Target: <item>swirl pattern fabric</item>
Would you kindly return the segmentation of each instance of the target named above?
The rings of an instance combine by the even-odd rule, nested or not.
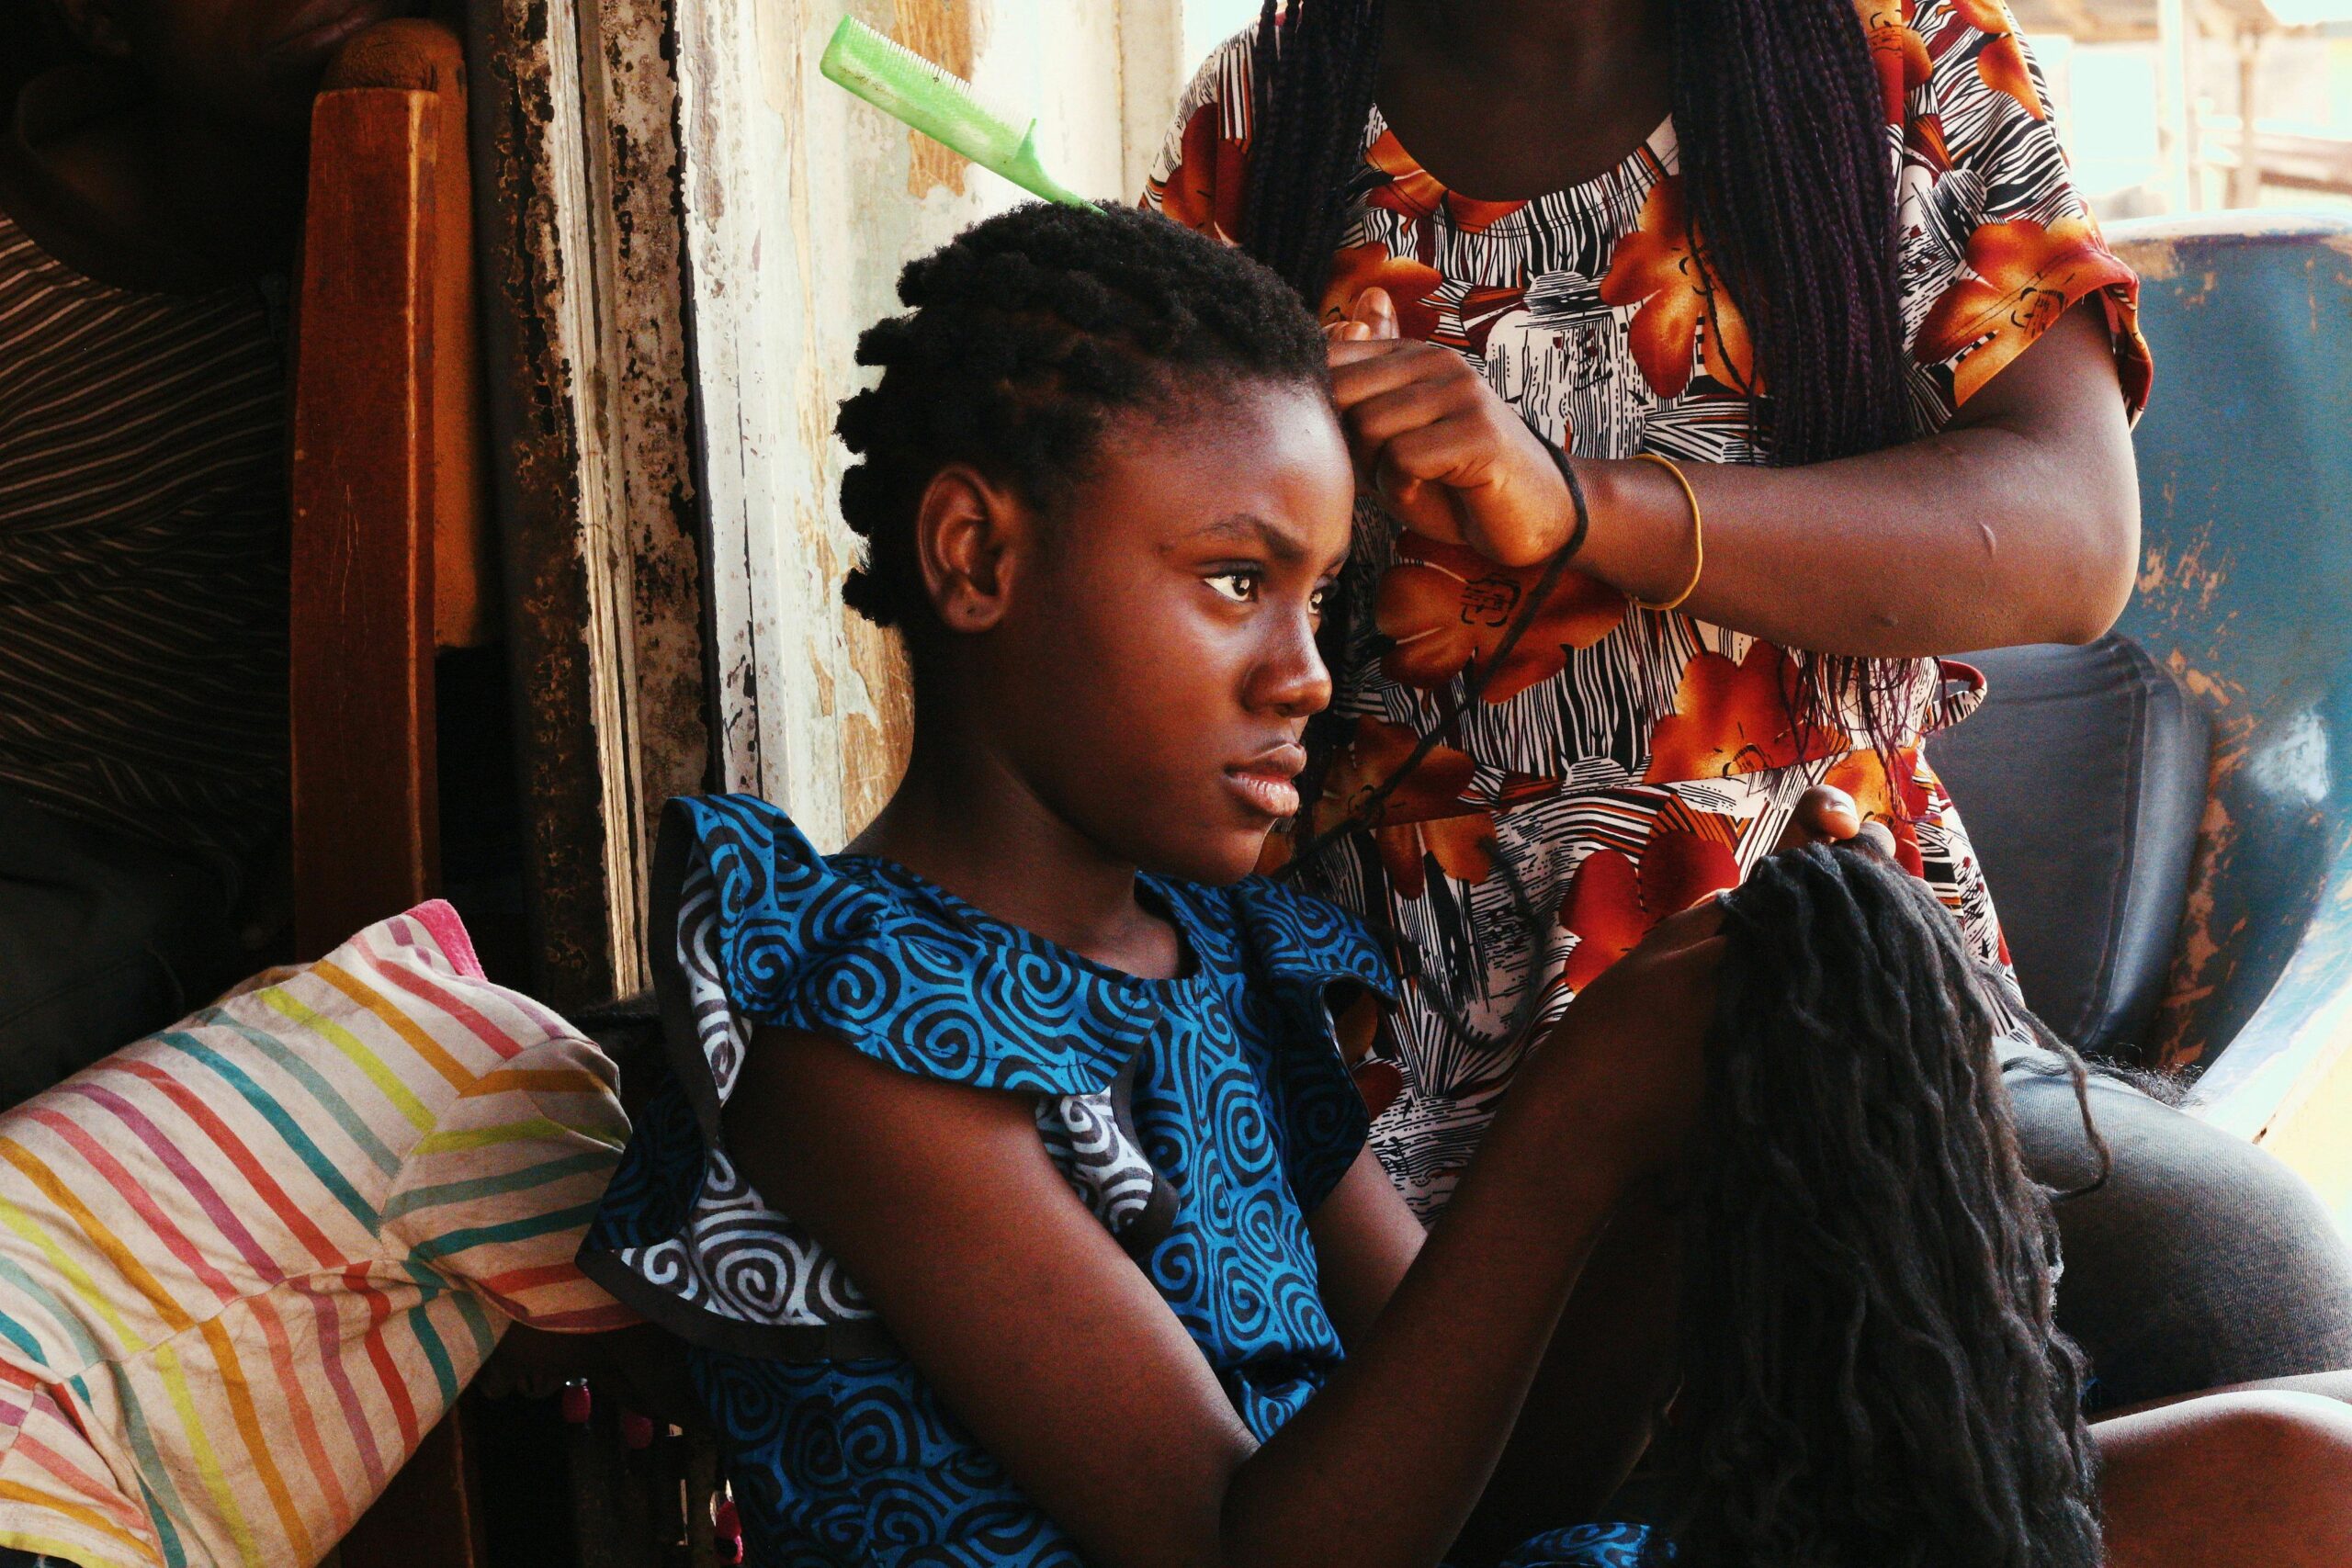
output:
[[[1188,960],[1180,978],[1154,982],[1115,973],[989,916],[900,867],[865,856],[820,857],[775,807],[744,796],[673,803],[657,866],[658,920],[675,934],[658,980],[671,1046],[670,1077],[653,1094],[582,1250],[582,1268],[628,1303],[687,1338],[695,1386],[722,1437],[754,1563],[1077,1564],[1068,1538],[1012,1484],[902,1357],[811,1355],[809,1331],[871,1319],[871,1308],[823,1248],[745,1182],[725,1147],[720,1113],[762,1026],[827,1034],[906,1073],[1036,1094],[1040,1141],[1087,1206],[1136,1256],[1261,1439],[1301,1408],[1341,1354],[1320,1294],[1306,1219],[1363,1146],[1368,1117],[1333,1040],[1327,994],[1342,984],[1388,994],[1392,983],[1378,949],[1358,923],[1329,904],[1259,880],[1216,890],[1143,878],[1138,891],[1179,931]],[[1138,1247],[1136,1231],[1163,1207],[1166,1233]]]

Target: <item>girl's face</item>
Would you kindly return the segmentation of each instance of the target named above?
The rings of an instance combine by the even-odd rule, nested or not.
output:
[[[1332,682],[1314,645],[1323,602],[1347,553],[1356,482],[1338,422],[1320,389],[1245,382],[1195,400],[1196,412],[1130,412],[1105,433],[1090,475],[1035,538],[1023,592],[1010,593],[989,659],[1014,763],[1050,808],[1113,856],[1182,879],[1225,884],[1251,872],[1271,826],[1296,810],[1306,721],[1329,701]]]

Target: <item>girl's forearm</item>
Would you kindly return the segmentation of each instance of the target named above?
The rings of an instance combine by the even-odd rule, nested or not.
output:
[[[1606,1099],[1600,1086],[1578,1083],[1566,1051],[1541,1055],[1523,1073],[1449,1207],[1375,1323],[1309,1405],[1237,1470],[1225,1498],[1222,1562],[1231,1568],[1295,1568],[1330,1561],[1360,1568],[1429,1568],[1442,1558],[1477,1502],[1502,1450],[1570,1295],[1628,1184],[1630,1162],[1609,1156],[1584,1112]]]

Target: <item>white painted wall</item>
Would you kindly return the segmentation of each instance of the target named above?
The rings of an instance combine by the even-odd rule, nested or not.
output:
[[[845,7],[839,0],[677,0],[681,143],[695,362],[712,546],[722,774],[729,788],[754,790],[786,807],[821,849],[837,848],[882,804],[894,782],[909,718],[894,649],[840,605],[838,588],[855,549],[833,506],[844,454],[830,434],[836,403],[862,383],[851,355],[858,331],[896,306],[893,285],[899,265],[1021,194],[980,170],[946,170],[951,183],[910,192],[911,133],[819,76],[814,62]],[[975,85],[992,101],[1035,110],[1048,168],[1083,195],[1132,198],[1162,137],[1183,72],[1181,0],[861,0],[847,8],[894,37],[968,39]]]

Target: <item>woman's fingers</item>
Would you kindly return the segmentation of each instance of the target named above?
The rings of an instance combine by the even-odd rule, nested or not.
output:
[[[1806,790],[1799,798],[1776,851],[1814,843],[1838,843],[1854,838],[1862,827],[1861,818],[1852,795],[1835,786],[1821,784]]]
[[[1374,485],[1391,513],[1411,530],[1430,537],[1480,547],[1464,488],[1476,482],[1474,474],[1477,459],[1476,445],[1448,423],[1409,430],[1381,446],[1371,472]]]
[[[1782,851],[1811,843],[1847,843],[1856,848],[1870,850],[1890,860],[1896,857],[1897,843],[1890,829],[1882,822],[1864,819],[1851,795],[1838,787],[1825,784],[1807,789],[1800,797],[1776,850]]]
[[[1400,337],[1399,320],[1391,297],[1385,288],[1375,287],[1364,289],[1357,296],[1350,310],[1350,320],[1365,327],[1367,337],[1374,340],[1395,340]]]
[[[1345,421],[1348,432],[1361,451],[1376,450],[1396,437],[1465,413],[1461,389],[1440,379],[1415,379],[1366,397],[1347,409]]]
[[[1416,532],[1466,545],[1505,566],[1525,566],[1553,554],[1568,536],[1569,495],[1549,454],[1481,377],[1450,349],[1419,342],[1350,338],[1329,344],[1333,398],[1342,412],[1359,473],[1372,480],[1393,513]]]
[[[1468,374],[1468,367],[1453,351],[1416,340],[1351,337],[1331,343],[1326,357],[1332,369],[1334,396],[1346,405],[1346,393],[1352,391],[1359,401],[1361,397],[1403,380],[1453,372]],[[1364,323],[1340,322],[1335,330]]]

